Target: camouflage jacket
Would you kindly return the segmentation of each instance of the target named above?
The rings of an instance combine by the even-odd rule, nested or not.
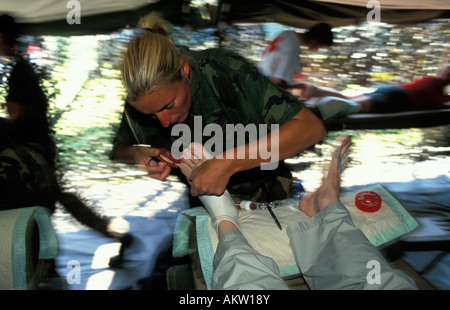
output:
[[[266,124],[269,132],[272,124],[282,124],[296,115],[303,108],[303,103],[296,99],[293,95],[275,85],[258,72],[257,68],[246,59],[232,52],[217,48],[200,51],[191,51],[184,47],[180,47],[183,54],[187,56],[192,72],[192,104],[189,117],[184,123],[194,130],[194,116],[201,116],[202,128],[209,124],[219,124],[224,130],[227,124],[257,125]],[[129,124],[124,114],[118,131],[113,142],[113,153],[120,143],[130,144],[139,143],[149,144],[155,147],[164,147],[170,150],[173,142],[180,137],[171,135],[171,127],[165,128],[160,125],[158,120],[137,111],[126,103],[125,108],[129,117]],[[259,190],[261,198],[256,199],[272,200],[286,198],[288,189],[282,189],[269,182],[279,176],[290,179],[290,172],[285,165],[281,163],[276,170],[264,171],[258,168],[238,173],[231,178],[228,189],[231,193],[243,198],[255,197],[255,192]],[[267,186],[286,192],[279,194],[274,193],[263,194],[271,189]],[[202,135],[203,143],[212,137]]]

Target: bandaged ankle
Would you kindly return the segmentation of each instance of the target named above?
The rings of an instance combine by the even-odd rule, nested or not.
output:
[[[231,222],[240,230],[238,219],[238,211],[233,200],[233,199],[227,190],[220,196],[210,195],[205,195],[199,196],[199,198],[210,215],[212,224],[217,233],[218,231],[218,226],[220,222],[226,220]],[[188,180],[192,171],[192,167],[199,163],[189,161],[192,159],[200,160],[204,158],[211,159],[215,157],[206,151],[201,144],[193,142],[188,148],[183,151],[183,155],[182,157],[187,161],[179,165]],[[192,166],[187,166],[188,162]]]
[[[240,230],[238,218],[238,211],[231,196],[226,189],[223,195],[219,196],[209,195],[205,195],[199,196],[199,198],[210,215],[212,224],[217,233],[218,226],[220,222],[226,220],[231,222]]]

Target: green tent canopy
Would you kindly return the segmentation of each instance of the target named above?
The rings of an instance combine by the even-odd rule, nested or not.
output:
[[[382,22],[397,24],[413,24],[436,18],[449,18],[450,2],[446,0],[339,0],[218,0],[114,0],[103,1],[81,0],[1,0],[0,5],[0,12],[11,14],[22,27],[25,34],[38,35],[77,35],[106,33],[127,27],[134,27],[139,18],[151,12],[156,12],[173,24],[178,26],[189,25],[195,28],[203,28],[216,27],[218,22],[233,23],[257,23],[274,22],[300,28],[307,28],[318,22],[326,22],[334,26],[342,26],[366,21],[368,15],[372,8],[368,7],[368,3],[379,3],[381,12],[380,17]],[[68,19],[74,18],[76,10],[79,14],[79,23],[69,23]]]

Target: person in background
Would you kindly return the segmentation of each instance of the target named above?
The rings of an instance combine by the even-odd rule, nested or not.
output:
[[[350,97],[329,95],[323,96],[323,94],[310,91],[310,96],[306,103],[312,110],[317,109],[316,113],[324,119],[328,119],[342,117],[354,113],[391,113],[409,111],[432,109],[442,109],[450,107],[450,94],[446,92],[446,88],[450,83],[450,66],[439,71],[435,76],[425,76],[406,84],[398,85],[380,85],[372,92]]]
[[[307,83],[293,80],[297,74],[301,73],[302,69],[300,62],[301,46],[305,47],[310,52],[314,52],[321,48],[329,48],[333,43],[333,33],[330,25],[325,23],[319,23],[310,28],[307,32],[302,33],[291,30],[284,31],[277,35],[269,44],[263,52],[262,59],[258,66],[259,71],[273,82],[283,88],[293,91],[300,92],[304,92],[310,89],[306,89]],[[303,99],[302,96],[308,96],[304,94],[299,98]],[[322,90],[326,90],[324,87]]]
[[[171,167],[157,160],[161,152],[157,147],[163,147],[170,150],[177,137],[172,136],[171,131],[176,124],[186,124],[191,130],[193,138],[195,133],[194,123],[195,117],[202,117],[202,129],[209,124],[215,124],[220,126],[224,135],[228,124],[257,125],[266,124],[270,131],[273,124],[279,125],[278,131],[279,143],[271,146],[273,150],[277,147],[279,163],[275,170],[263,170],[259,166],[272,160],[259,157],[253,159],[249,158],[249,149],[260,144],[262,135],[258,135],[257,140],[252,141],[246,140],[244,145],[234,145],[234,148],[226,150],[226,136],[223,137],[225,152],[194,169],[189,178],[191,196],[204,195],[221,195],[227,188],[234,197],[256,201],[270,201],[290,197],[292,177],[289,169],[282,160],[297,154],[323,139],[325,131],[321,121],[293,95],[271,83],[266,77],[260,74],[255,66],[238,54],[220,48],[216,48],[199,51],[192,51],[183,46],[176,46],[169,37],[163,21],[156,16],[150,15],[140,20],[139,27],[143,30],[128,44],[122,66],[122,78],[127,94],[125,109],[120,126],[113,143],[111,158],[117,160],[127,160],[141,165],[154,179],[165,180],[171,171]],[[246,158],[238,159],[236,155],[242,149]],[[267,141],[271,141],[272,132],[269,132]],[[152,147],[144,147],[135,144],[148,144]],[[202,135],[203,139],[207,140],[211,137]]]
[[[360,113],[384,113],[405,111],[427,109],[438,109],[450,107],[450,94],[444,90],[450,85],[450,66],[446,67],[433,76],[425,76],[405,84],[397,86],[393,85],[384,85],[380,86],[373,92],[354,97],[347,98],[354,101],[361,105]]]
[[[131,241],[131,235],[116,233],[108,228],[109,224],[108,220],[91,210],[77,195],[63,190],[57,168],[57,149],[54,142],[47,114],[48,102],[46,95],[41,87],[40,80],[33,68],[16,50],[16,45],[19,34],[19,30],[12,16],[4,14],[0,16],[0,55],[7,57],[11,65],[5,66],[10,71],[7,83],[7,92],[5,105],[7,114],[7,118],[0,118],[0,210],[37,206],[44,207],[52,214],[55,210],[55,205],[58,200],[77,220],[91,228],[109,237],[120,239],[123,244],[129,245]]]
[[[39,80],[31,65],[20,55],[16,49],[19,30],[13,17],[5,14],[0,16],[0,54],[5,57],[4,71],[9,73],[6,90],[6,102],[2,105],[6,108],[7,118],[0,118],[0,129],[2,133],[0,140],[0,161],[3,173],[0,179],[0,209],[38,205],[44,206],[53,212],[55,199],[53,194],[57,188],[57,182],[54,174],[55,168],[56,148],[52,138],[47,113],[48,102]],[[19,168],[25,167],[24,172]]]

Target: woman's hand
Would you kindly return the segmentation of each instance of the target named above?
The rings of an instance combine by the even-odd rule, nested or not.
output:
[[[202,145],[197,143],[192,143],[188,149],[184,150],[181,159],[183,163],[179,166],[189,182],[191,186],[190,194],[194,196],[201,195],[220,195],[224,192],[229,180],[231,174],[227,173],[226,165],[227,161],[216,159],[204,149]]]
[[[228,164],[232,162],[232,160],[222,159],[218,159],[214,158],[203,163],[198,167],[192,171],[189,181],[190,181],[191,187],[190,193],[194,196],[201,195],[222,195],[226,188],[230,178],[232,174],[229,173],[227,168]]]
[[[160,150],[156,148],[137,146],[133,146],[134,150],[133,153],[133,158],[136,163],[140,165],[141,168],[145,171],[147,171],[150,177],[159,180],[164,181],[171,172],[171,167],[162,162],[159,161],[155,158],[160,154]]]

